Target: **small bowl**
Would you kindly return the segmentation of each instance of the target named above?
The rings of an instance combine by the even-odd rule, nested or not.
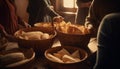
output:
[[[87,52],[86,51],[82,49],[77,47],[67,46],[57,46],[59,47],[55,47],[47,49],[44,54],[46,59],[47,59],[48,63],[52,69],[86,69],[86,66],[84,66],[84,62],[88,56]],[[51,53],[52,54],[57,52],[61,50],[62,48],[63,50],[63,48],[67,50],[67,51],[71,53],[77,50],[79,50],[79,53],[81,61],[73,63],[62,63],[54,61],[53,61],[46,55],[49,53]]]
[[[40,31],[46,33],[54,35],[52,37],[48,39],[38,40],[28,40],[17,38],[16,37],[16,41],[18,42],[19,47],[28,48],[33,48],[36,53],[36,55],[44,55],[44,51],[52,46],[55,38],[56,36],[56,31],[52,30],[54,29],[50,29],[43,27],[33,27],[29,28],[26,28],[18,30],[18,31],[22,30],[26,32],[35,31]]]

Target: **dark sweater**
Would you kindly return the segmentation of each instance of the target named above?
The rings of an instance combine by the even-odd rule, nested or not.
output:
[[[86,19],[86,23],[84,24],[90,24],[88,23],[92,24],[96,31],[97,32],[93,35],[96,36],[98,29],[99,25],[101,21],[104,16],[110,13],[119,12],[120,12],[120,7],[119,9],[120,3],[120,1],[118,0],[94,0],[92,3],[91,8],[90,6],[90,10],[87,18]]]
[[[120,62],[119,64],[120,60],[120,53],[119,55],[120,47],[120,39],[119,41],[120,37],[120,29],[119,31],[120,23],[120,13],[113,13],[111,14],[110,14],[104,17],[103,20],[102,20],[98,31],[99,31],[98,35],[97,39],[98,37],[98,48],[97,57],[96,64],[94,68],[95,69],[120,69]]]

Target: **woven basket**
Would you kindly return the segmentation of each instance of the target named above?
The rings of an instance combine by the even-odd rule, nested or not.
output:
[[[19,47],[29,48],[33,48],[37,55],[43,55],[44,51],[52,46],[56,35],[56,33],[53,29],[42,27],[31,27],[33,28],[28,28],[20,29],[26,32],[33,31],[39,31],[50,34],[54,34],[52,35],[54,36],[49,39],[39,40],[28,40],[17,38],[16,37]],[[18,29],[18,31],[19,31],[19,30]]]
[[[88,66],[84,66],[84,61],[87,59],[88,55],[86,51],[80,48],[71,46],[60,46],[56,47],[50,48],[45,51],[45,56],[48,61],[49,64],[52,69],[86,69],[87,67]],[[51,53],[52,54],[57,52],[61,50],[62,48],[63,50],[63,48],[67,50],[67,51],[71,53],[77,50],[79,50],[79,54],[81,59],[81,61],[73,63],[61,63],[50,60],[50,58],[46,55],[49,53]]]
[[[58,29],[56,29],[57,33],[57,37],[59,40],[62,46],[63,45],[67,46],[65,45],[70,46],[76,46],[82,48],[86,48],[88,43],[90,39],[90,36],[92,35],[88,34],[79,34],[69,33],[65,33],[61,31]],[[75,25],[77,25],[76,23]]]

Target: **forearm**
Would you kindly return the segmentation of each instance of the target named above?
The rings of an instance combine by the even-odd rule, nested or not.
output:
[[[48,14],[52,17],[58,16],[60,15],[56,12],[55,11],[53,6],[52,6],[50,1],[46,0],[44,0],[45,6],[46,4],[46,8],[47,14]]]
[[[19,28],[27,27],[31,27],[31,25],[27,23],[27,22],[22,19],[18,17]]]
[[[93,3],[90,7],[90,9],[88,13],[88,15],[85,20],[85,27],[87,27],[88,29],[89,26],[93,28],[94,28],[94,32],[97,32],[99,22],[99,18],[97,18],[97,13],[95,7],[94,8]]]
[[[54,9],[49,6],[48,9],[48,14],[52,17],[59,16],[59,14],[57,12],[56,13]]]

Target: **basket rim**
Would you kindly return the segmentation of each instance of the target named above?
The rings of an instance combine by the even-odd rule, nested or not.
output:
[[[56,29],[57,34],[60,33],[66,35],[77,36],[90,36],[92,34],[79,34],[69,33],[65,33],[61,31],[57,30]]]
[[[86,51],[85,50],[77,47],[67,46],[58,46],[56,47],[48,48],[44,53],[45,58],[54,63],[66,65],[71,64],[75,64],[80,63],[78,62],[72,63],[62,63],[54,61],[53,62],[50,58],[49,60],[49,57],[47,57],[48,50],[52,49],[61,48],[69,47],[72,48],[76,48],[77,49],[78,48],[78,50],[82,50],[82,51],[86,52],[85,55],[85,56],[80,62],[82,62],[86,59],[87,59],[88,55]]]
[[[54,29],[53,31],[54,33],[52,37],[48,39],[36,40],[34,40],[35,41],[39,41],[48,40],[52,39],[56,37],[57,33]],[[30,28],[23,28],[16,31],[16,32],[22,30],[29,29],[31,29],[34,28],[32,29],[36,28],[36,29],[40,27],[32,27]],[[20,40],[29,41],[33,41],[33,40],[31,40],[21,39],[17,37],[13,36],[15,39]]]

